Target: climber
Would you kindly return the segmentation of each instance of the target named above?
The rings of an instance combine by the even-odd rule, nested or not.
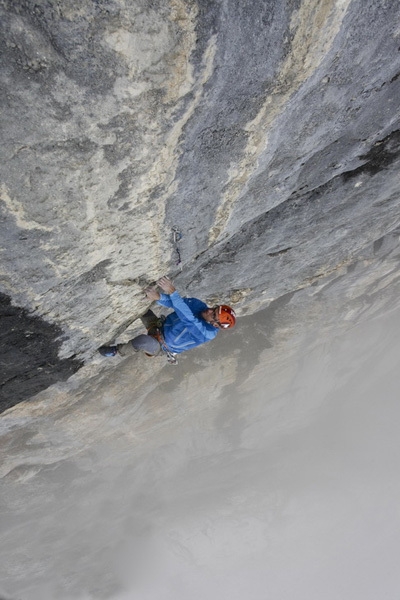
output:
[[[195,298],[182,298],[177,291],[172,281],[167,277],[161,277],[157,283],[164,293],[159,293],[156,287],[150,287],[145,289],[146,296],[164,307],[173,308],[174,312],[165,317],[158,318],[150,309],[140,318],[147,330],[147,334],[138,335],[127,343],[110,346],[103,346],[99,348],[100,354],[108,357],[117,355],[126,356],[142,350],[149,356],[156,356],[162,352],[166,354],[168,362],[176,365],[175,355],[198,346],[215,338],[219,330],[234,327],[236,320],[235,313],[232,308],[226,305],[220,305],[210,308],[203,302]]]

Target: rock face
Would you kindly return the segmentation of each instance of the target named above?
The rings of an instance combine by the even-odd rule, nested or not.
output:
[[[57,350],[61,343],[61,339],[57,344],[55,340],[62,335],[62,331],[54,325],[45,322],[41,319],[27,314],[25,310],[11,305],[9,299],[0,293],[0,305],[1,327],[0,337],[1,343],[1,366],[0,411],[1,412],[32,395],[39,392],[52,383],[65,379],[71,375],[81,366],[80,362],[73,359],[58,359]]]
[[[212,2],[205,0],[110,1],[2,0],[1,5],[2,48],[1,71],[2,132],[1,157],[1,294],[45,331],[52,366],[41,387],[64,378],[93,356],[98,345],[120,337],[148,306],[141,289],[166,272],[175,278],[181,292],[213,301],[225,300],[235,305],[241,315],[267,307],[270,302],[329,276],[339,276],[375,244],[379,246],[399,226],[400,98],[400,8],[398,3],[367,0],[265,0]],[[5,346],[20,347],[30,327],[21,319]],[[19,358],[1,379],[4,395],[11,379],[19,376]],[[26,379],[37,367],[35,352],[26,347]],[[16,390],[16,402],[39,391],[24,384],[23,391]]]

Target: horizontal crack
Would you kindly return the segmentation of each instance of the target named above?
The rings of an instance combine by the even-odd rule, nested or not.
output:
[[[291,247],[288,247],[281,250],[273,252],[267,253],[267,256],[274,257],[284,254],[290,250],[291,250]]]

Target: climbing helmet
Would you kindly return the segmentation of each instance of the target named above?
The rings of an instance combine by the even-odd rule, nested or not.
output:
[[[220,326],[225,329],[227,328],[231,328],[235,325],[236,321],[236,315],[234,311],[230,306],[226,305],[218,305],[216,308],[216,313],[218,317],[217,319]]]

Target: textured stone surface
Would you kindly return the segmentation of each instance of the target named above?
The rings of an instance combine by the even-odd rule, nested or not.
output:
[[[304,375],[310,382],[317,369],[341,383],[341,371],[329,370],[321,348],[357,324],[399,307],[400,9],[398,2],[372,0],[1,0],[0,293],[3,304],[0,364],[3,408],[19,402],[1,416],[2,515],[0,548],[1,597],[48,600],[84,597],[109,598],[119,592],[121,556],[131,537],[140,541],[140,559],[143,530],[164,530],[186,561],[191,528],[176,536],[174,519],[178,513],[191,517],[191,506],[213,510],[221,502],[222,525],[227,511],[251,504],[256,483],[263,480],[266,462],[253,445],[271,444],[271,468],[261,492],[265,529],[256,522],[257,535],[248,534],[249,556],[253,559],[259,532],[264,531],[280,510],[287,525],[293,512],[293,494],[286,505],[271,474],[285,472],[287,455],[276,448],[302,428],[319,403],[314,404],[302,379],[296,379],[291,360],[301,361],[305,351],[315,360]],[[166,272],[175,277],[179,290],[214,302],[222,299],[233,302],[241,316],[235,330],[182,357],[175,369],[143,356],[113,361],[96,356],[97,346],[114,339],[129,339],[147,305],[141,288]],[[355,465],[367,478],[381,467],[372,451]],[[303,383],[299,394],[282,404],[282,382]],[[396,436],[393,436],[391,496],[398,471]],[[388,415],[381,415],[382,398],[378,396],[375,410],[381,428]],[[251,399],[261,379],[268,391]],[[200,535],[213,530],[213,519],[205,521]],[[368,498],[368,487],[357,488],[357,499]],[[171,228],[176,227],[182,236],[175,248]],[[306,483],[315,486],[315,472],[306,471]],[[326,438],[312,452],[327,453]],[[372,450],[380,434],[371,428]],[[383,431],[390,441],[395,425]]]
[[[385,532],[399,548],[399,523],[396,504],[399,468],[397,379],[399,346],[386,363],[376,368],[378,354],[387,347],[388,338],[399,340],[400,306],[399,230],[366,247],[354,262],[300,290],[279,298],[263,311],[240,318],[236,329],[181,357],[176,368],[141,355],[115,362],[98,359],[99,374],[93,375],[93,365],[86,365],[68,380],[5,412],[0,419],[2,505],[0,533],[0,591],[7,591],[7,600],[46,600],[148,598],[209,598],[236,597],[224,592],[230,576],[210,583],[208,566],[233,556],[235,573],[245,585],[236,596],[262,600],[273,573],[276,555],[283,568],[276,597],[298,598],[298,589],[287,591],[288,572],[293,573],[293,545],[287,531],[293,531],[293,513],[301,515],[294,552],[299,557],[301,578],[292,581],[293,588],[301,584],[307,590],[299,597],[319,600],[326,595],[314,587],[315,578],[303,580],[303,549],[313,547],[312,564],[315,572],[321,570],[331,600],[342,595],[345,572],[347,597],[374,600],[382,588],[381,573],[393,575],[385,578],[389,598],[396,598],[399,579],[396,551],[389,553],[387,544],[376,543]],[[380,382],[372,404],[363,397],[367,384],[358,378],[358,366],[364,362],[367,345],[368,367]],[[167,546],[184,563],[183,576],[146,543],[148,536],[156,538],[155,550]],[[193,562],[210,588],[209,594],[198,593],[198,585],[179,586]],[[344,332],[375,321],[375,334],[355,345]],[[375,317],[398,308],[390,335]],[[335,532],[346,526],[346,534],[333,549],[326,539],[330,523]],[[334,569],[332,579],[325,574],[338,555],[348,558],[349,571]],[[341,391],[349,378],[359,402],[356,410],[353,399]],[[352,499],[349,489],[354,491],[356,508],[347,521],[342,516]],[[338,345],[346,350],[335,362],[328,351]],[[312,425],[321,411],[326,428],[317,420],[317,441],[312,437]],[[260,565],[247,580],[247,560]],[[139,588],[142,576],[152,582],[146,594]],[[171,584],[166,591],[150,592],[165,580]],[[324,483],[327,487],[328,511],[322,511]],[[365,593],[366,573],[376,587]],[[264,544],[271,554],[256,561]],[[304,504],[296,511],[296,499],[304,496]],[[297,446],[298,436],[305,436],[305,446]],[[315,522],[321,538],[311,535]],[[369,563],[358,560],[367,551]],[[320,552],[326,542],[331,552]],[[382,461],[382,447],[389,449]],[[125,590],[132,580],[132,593]],[[366,514],[365,502],[372,507]]]
[[[241,315],[263,309],[272,301],[341,272],[364,252],[399,227],[400,81],[400,9],[397,3],[368,0],[204,1],[163,0],[107,1],[4,0],[0,3],[2,35],[0,75],[2,112],[1,177],[1,292],[19,307],[56,328],[50,351],[61,360],[74,358],[89,362],[98,346],[125,334],[147,305],[141,288],[166,272],[175,275],[180,290],[213,301],[223,299],[234,304]],[[175,227],[182,233],[178,248],[182,263],[178,267],[171,229]],[[57,379],[57,364],[47,383]]]
[[[46,323],[39,318],[27,315],[25,311],[11,305],[8,299],[0,293],[0,308],[1,328],[0,335],[1,357],[0,390],[0,412],[29,397],[51,384],[61,380],[65,380],[77,370],[81,364],[72,358],[60,360],[57,354],[57,338],[59,347],[62,342],[58,337],[63,333],[55,326]]]

